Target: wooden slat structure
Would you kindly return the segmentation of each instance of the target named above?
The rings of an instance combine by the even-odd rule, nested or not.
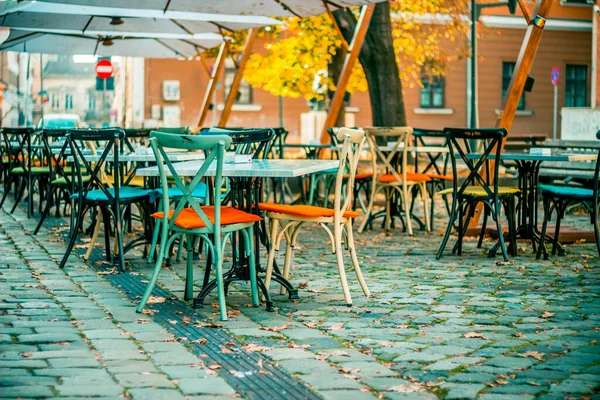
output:
[[[213,65],[210,78],[207,87],[201,108],[200,116],[197,127],[200,128],[204,126],[204,122],[208,113],[214,91],[216,88],[218,79],[224,67],[225,61],[229,48],[227,42],[224,42],[220,47],[218,55],[214,65]],[[216,107],[216,104],[212,106]]]

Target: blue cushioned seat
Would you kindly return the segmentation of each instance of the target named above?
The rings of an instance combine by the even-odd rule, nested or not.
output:
[[[561,185],[557,185],[541,184],[537,187],[543,192],[547,192],[557,196],[564,196],[582,198],[593,198],[593,190],[575,186]]]
[[[205,183],[199,182],[192,193],[192,197],[199,198],[206,198],[207,188]],[[168,194],[170,198],[181,197],[183,196],[183,191],[179,188],[174,187],[168,189]],[[156,189],[156,194],[162,197],[162,188],[158,188],[160,189]]]
[[[119,188],[119,200],[133,200],[142,198],[151,194],[154,190],[149,190],[132,187],[128,187],[127,186]],[[96,202],[108,201],[108,198],[102,190],[98,189],[89,191],[86,197],[86,200]],[[107,191],[114,195],[114,188],[108,188]],[[71,198],[78,198],[80,193],[76,193],[71,196]]]

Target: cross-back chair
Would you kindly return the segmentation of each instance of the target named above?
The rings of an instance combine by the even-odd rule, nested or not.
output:
[[[479,203],[483,204],[484,209],[481,236],[477,247],[481,247],[481,240],[484,236],[488,215],[495,221],[498,233],[500,246],[504,260],[508,261],[508,253],[505,243],[500,216],[500,211],[504,208],[507,219],[510,238],[510,250],[513,256],[517,253],[516,237],[516,198],[519,194],[518,187],[499,186],[499,162],[502,149],[501,142],[507,134],[506,129],[500,128],[475,129],[445,128],[453,175],[452,188],[441,191],[440,195],[452,194],[452,200],[450,220],[436,258],[440,259],[456,222],[458,238],[452,252],[462,254],[462,243],[471,218],[475,215],[475,211]],[[468,171],[468,175],[459,185],[457,165],[457,157],[465,165]],[[491,158],[495,159],[493,170],[491,170]],[[481,154],[473,153],[478,149],[484,150]]]
[[[291,251],[296,245],[297,239],[303,225],[309,223],[317,223],[326,231],[331,241],[331,250],[336,256],[338,270],[346,304],[351,307],[352,301],[346,276],[344,261],[344,244],[349,251],[354,269],[365,296],[369,296],[370,292],[362,275],[355,247],[352,224],[354,218],[360,214],[351,210],[352,196],[360,154],[365,142],[364,131],[345,128],[341,128],[338,133],[338,138],[343,145],[340,155],[340,164],[337,171],[334,195],[335,197],[333,209],[308,205],[289,205],[270,203],[261,203],[260,208],[265,211],[270,223],[270,246],[268,258],[265,285],[269,287],[273,271],[275,251],[279,249],[282,238],[286,236],[286,248],[283,275],[287,280],[290,271]],[[342,187],[345,181],[348,195],[344,195]],[[333,225],[333,232],[329,226]]]
[[[548,223],[552,217],[552,213],[556,212],[556,216],[555,229],[552,248],[553,256],[558,250],[559,255],[563,255],[564,251],[559,245],[561,223],[569,206],[576,204],[581,204],[586,208],[590,215],[590,219],[594,229],[595,237],[598,253],[600,256],[600,223],[599,219],[600,213],[600,150],[596,159],[593,183],[593,188],[588,188],[577,185],[540,184],[538,187],[542,195],[544,212],[540,243],[537,252],[536,258],[539,259],[543,255],[545,260],[549,259],[549,254],[545,244]],[[596,134],[597,139],[600,140],[600,129]]]
[[[120,269],[124,271],[124,252],[136,245],[144,242],[140,237],[124,246],[123,241],[123,215],[126,209],[135,204],[142,214],[141,220],[147,223],[149,195],[151,191],[129,186],[121,186],[121,180],[118,167],[121,147],[125,138],[123,130],[116,128],[107,129],[72,129],[68,131],[66,136],[74,170],[73,178],[75,185],[75,190],[71,197],[73,204],[72,211],[75,215],[74,222],[71,226],[70,240],[65,254],[60,264],[60,268],[64,267],[75,244],[86,213],[93,209],[98,208],[102,214],[105,227],[104,231],[106,258],[109,263],[113,261],[110,243],[110,221],[113,220],[116,239],[115,246],[117,250],[118,265]],[[99,159],[93,163],[87,160],[85,155],[86,142],[101,142],[105,144]],[[112,188],[106,183],[104,171],[112,161],[114,177]],[[148,226],[144,226],[144,232],[148,231]]]
[[[230,206],[221,206],[221,194],[219,190],[213,190],[212,205],[201,205],[192,194],[213,163],[215,164],[214,181],[215,187],[221,187],[224,150],[231,145],[232,139],[225,135],[179,135],[156,132],[152,132],[150,142],[156,158],[162,191],[162,209],[151,216],[161,221],[161,243],[152,278],[137,308],[138,312],[142,312],[155,285],[167,251],[176,239],[186,236],[187,252],[187,266],[184,299],[190,301],[193,297],[193,245],[197,237],[202,238],[215,265],[220,313],[222,321],[227,319],[223,273],[223,254],[226,241],[235,232],[241,233],[244,239],[245,251],[250,255],[249,262],[253,305],[258,306],[258,296],[254,255],[253,224],[261,219],[256,215],[250,214]],[[189,184],[185,184],[166,154],[165,148],[205,151],[206,155],[201,167]],[[169,197],[169,188],[168,175],[175,182],[176,186],[183,194],[173,205]]]
[[[448,168],[450,159],[447,153],[435,151],[439,147],[447,148],[447,137],[443,130],[424,129],[420,128],[413,128],[413,134],[414,146],[416,149],[427,150],[428,147],[435,149],[431,152],[425,151],[419,151],[415,152],[414,163],[415,172],[421,173],[427,175],[430,179],[426,184],[427,189],[430,201],[430,209],[429,213],[430,219],[430,230],[434,231],[435,211],[435,201],[436,192],[446,189],[448,183],[452,181],[452,175],[448,173]],[[450,212],[450,205],[446,195],[443,198],[449,215]],[[414,194],[411,206],[411,213],[414,205]],[[424,163],[421,161],[425,159]]]
[[[395,198],[394,194],[398,194],[404,213],[405,225],[409,234],[413,234],[410,205],[411,200],[408,194],[412,194],[412,188],[417,187],[422,200],[426,227],[429,231],[429,215],[427,205],[427,200],[426,182],[430,181],[430,177],[426,175],[408,171],[408,150],[413,131],[412,127],[371,127],[365,129],[371,157],[373,176],[373,181],[365,218],[358,231],[362,232],[371,219],[374,204],[378,193],[384,191],[386,199],[385,212],[385,226],[386,230],[390,229],[392,218],[392,202]],[[393,144],[380,145],[379,140]]]

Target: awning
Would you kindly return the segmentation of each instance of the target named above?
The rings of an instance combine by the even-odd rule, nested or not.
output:
[[[216,34],[204,34],[205,38],[188,40],[178,39],[143,38],[131,37],[118,37],[107,39],[103,39],[96,36],[58,34],[15,30],[11,30],[8,39],[0,46],[0,50],[33,53],[56,54],[63,55],[86,54],[102,56],[122,56],[152,58],[188,58],[196,56],[205,49],[220,45],[223,41],[223,37]]]
[[[244,22],[238,16],[268,16],[272,17],[289,16],[306,17],[326,13],[328,6],[332,11],[339,8],[367,5],[377,3],[384,0],[219,0],[77,0],[44,0],[30,1],[26,0],[14,5],[15,9],[26,10],[30,12],[44,12],[66,14],[79,14],[130,17],[173,19],[194,19],[189,14],[217,14],[204,17],[216,22],[219,16],[238,17],[230,20]]]

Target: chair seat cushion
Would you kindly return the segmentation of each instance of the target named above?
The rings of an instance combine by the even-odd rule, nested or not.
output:
[[[149,195],[153,190],[146,190],[134,187],[127,186],[119,188],[119,200],[134,200],[143,198]],[[90,190],[87,195],[86,198],[87,201],[98,202],[108,201],[108,198],[102,190],[98,189],[96,190]],[[108,188],[107,191],[112,195],[114,195],[114,188]],[[71,196],[71,198],[78,198],[80,193],[76,193]]]
[[[427,182],[432,179],[426,174],[414,173],[406,173],[407,181],[418,182]],[[382,174],[379,180],[384,183],[401,182],[401,180],[398,180],[394,174]],[[401,179],[403,174],[398,174]]]
[[[49,168],[50,167],[47,166],[43,167],[31,167],[30,170],[32,174],[49,174]],[[11,173],[16,174],[24,174],[25,172],[23,168],[21,167],[16,167],[11,170]]]
[[[453,179],[453,177],[449,175],[444,175],[433,173],[427,173],[426,175],[430,177],[433,180],[439,180],[452,181]]]
[[[334,209],[305,205],[288,205],[272,203],[260,203],[258,207],[262,210],[305,217],[334,217]],[[347,218],[354,218],[360,215],[357,211],[346,211],[343,216]]]
[[[593,190],[581,187],[562,185],[558,185],[540,184],[538,187],[542,194],[546,193],[558,196],[570,197],[585,198],[593,198]]]
[[[51,184],[54,185],[60,186],[61,185],[67,185],[67,181],[65,177],[61,177],[63,178],[58,178],[52,181]],[[89,181],[92,178],[88,175],[84,175],[86,176],[82,176],[82,180],[84,183]],[[72,178],[71,181],[73,180]]]
[[[262,220],[259,216],[242,211],[230,206],[221,207],[221,225],[228,225],[244,223],[252,223]],[[197,229],[206,227],[207,226],[193,208],[184,208],[177,217],[174,223],[177,226],[186,229]],[[203,206],[201,208],[211,222],[214,223],[214,206]],[[151,216],[158,219],[164,218],[164,212],[157,212],[151,215]],[[175,210],[171,210],[169,213],[169,218],[171,218]]]
[[[144,177],[140,176],[134,176],[127,183],[128,186],[143,187],[145,187]],[[114,176],[112,175],[108,175],[104,180],[103,178],[103,183],[106,184],[113,185],[114,183]],[[129,179],[124,177],[123,181],[127,181]]]
[[[464,196],[479,197],[487,197],[488,193],[480,186],[468,186],[463,193]],[[499,196],[516,195],[521,191],[516,187],[498,187],[498,192]],[[439,195],[443,195],[452,194],[454,189],[449,188],[438,192]]]
[[[201,182],[195,187],[192,193],[192,197],[199,198],[206,198],[207,188],[205,184]],[[168,194],[170,198],[184,197],[182,190],[176,187],[168,188]],[[160,196],[162,196],[163,191],[161,187],[160,189],[156,189],[156,193]]]

